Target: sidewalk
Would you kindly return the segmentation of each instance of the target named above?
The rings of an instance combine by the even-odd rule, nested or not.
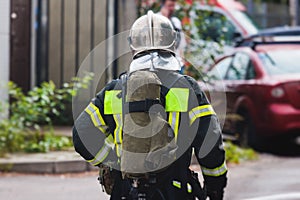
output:
[[[32,173],[54,173],[52,174],[58,173],[81,172],[95,170],[98,168],[94,167],[81,158],[75,151],[56,151],[58,152],[39,153],[35,153],[25,154],[27,153],[13,154],[9,155],[5,158],[0,158],[0,171],[9,172]]]
[[[82,172],[86,171],[97,170],[97,168],[88,163],[78,154],[73,150],[69,150],[67,151],[59,151],[44,153],[23,153],[9,154],[4,158],[0,158],[0,171],[7,172],[33,173],[50,173],[54,174],[59,173],[63,173]],[[55,134],[69,136],[71,136],[71,127],[55,127]]]

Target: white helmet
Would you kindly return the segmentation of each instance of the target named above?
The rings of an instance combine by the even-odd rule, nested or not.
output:
[[[135,21],[131,28],[129,38],[129,44],[131,49],[133,53],[133,57],[140,53],[145,51],[158,50],[164,50],[175,54],[175,43],[177,35],[169,19],[159,14],[155,14],[150,10],[147,14],[142,16]]]

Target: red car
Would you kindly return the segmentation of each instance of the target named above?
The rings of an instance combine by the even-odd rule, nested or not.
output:
[[[216,112],[220,111],[220,105],[226,105],[226,113],[225,124],[223,128],[224,133],[230,133],[244,146],[255,146],[268,137],[284,136],[286,138],[296,138],[300,136],[300,38],[300,29],[297,28],[292,31],[282,31],[274,30],[262,32],[256,35],[242,41],[234,50],[231,54],[220,58],[208,72],[208,77],[213,77],[210,82],[205,84],[207,92],[209,97],[224,93],[225,98],[218,101],[219,105],[216,105]],[[298,35],[297,37],[291,37],[292,33]]]
[[[253,34],[258,34],[259,28],[252,18],[248,15],[246,11],[246,7],[240,2],[233,0],[202,0],[195,3],[195,7],[193,9],[190,13],[190,17],[192,22],[192,28],[191,32],[194,33],[196,27],[198,33],[197,34],[201,36],[200,38],[205,40],[210,39],[217,42],[221,42],[219,41],[224,39],[227,45],[232,43],[236,37],[252,35]]]

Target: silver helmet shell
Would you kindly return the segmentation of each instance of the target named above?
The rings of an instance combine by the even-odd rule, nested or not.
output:
[[[175,54],[175,46],[177,34],[172,25],[171,21],[167,18],[163,16],[158,14],[154,14],[152,11],[148,11],[147,15],[142,16],[135,21],[131,28],[129,38],[129,44],[132,51],[134,58],[138,54],[146,51],[159,50],[163,50],[168,51]]]

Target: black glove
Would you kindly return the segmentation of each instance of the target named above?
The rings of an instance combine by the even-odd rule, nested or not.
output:
[[[190,173],[191,176],[189,181],[192,186],[193,190],[193,195],[198,198],[197,199],[201,200],[205,200],[207,196],[206,193],[205,189],[201,187],[201,185],[198,178],[198,174],[196,172],[192,171]]]
[[[223,189],[221,190],[210,190],[210,189],[206,187],[207,196],[208,196],[210,200],[223,200],[224,191]]]
[[[225,173],[224,175],[217,177],[205,177],[206,179],[204,183],[205,188],[206,190],[207,196],[208,196],[210,200],[222,200],[224,195],[224,187],[225,189],[227,182],[227,178]]]

